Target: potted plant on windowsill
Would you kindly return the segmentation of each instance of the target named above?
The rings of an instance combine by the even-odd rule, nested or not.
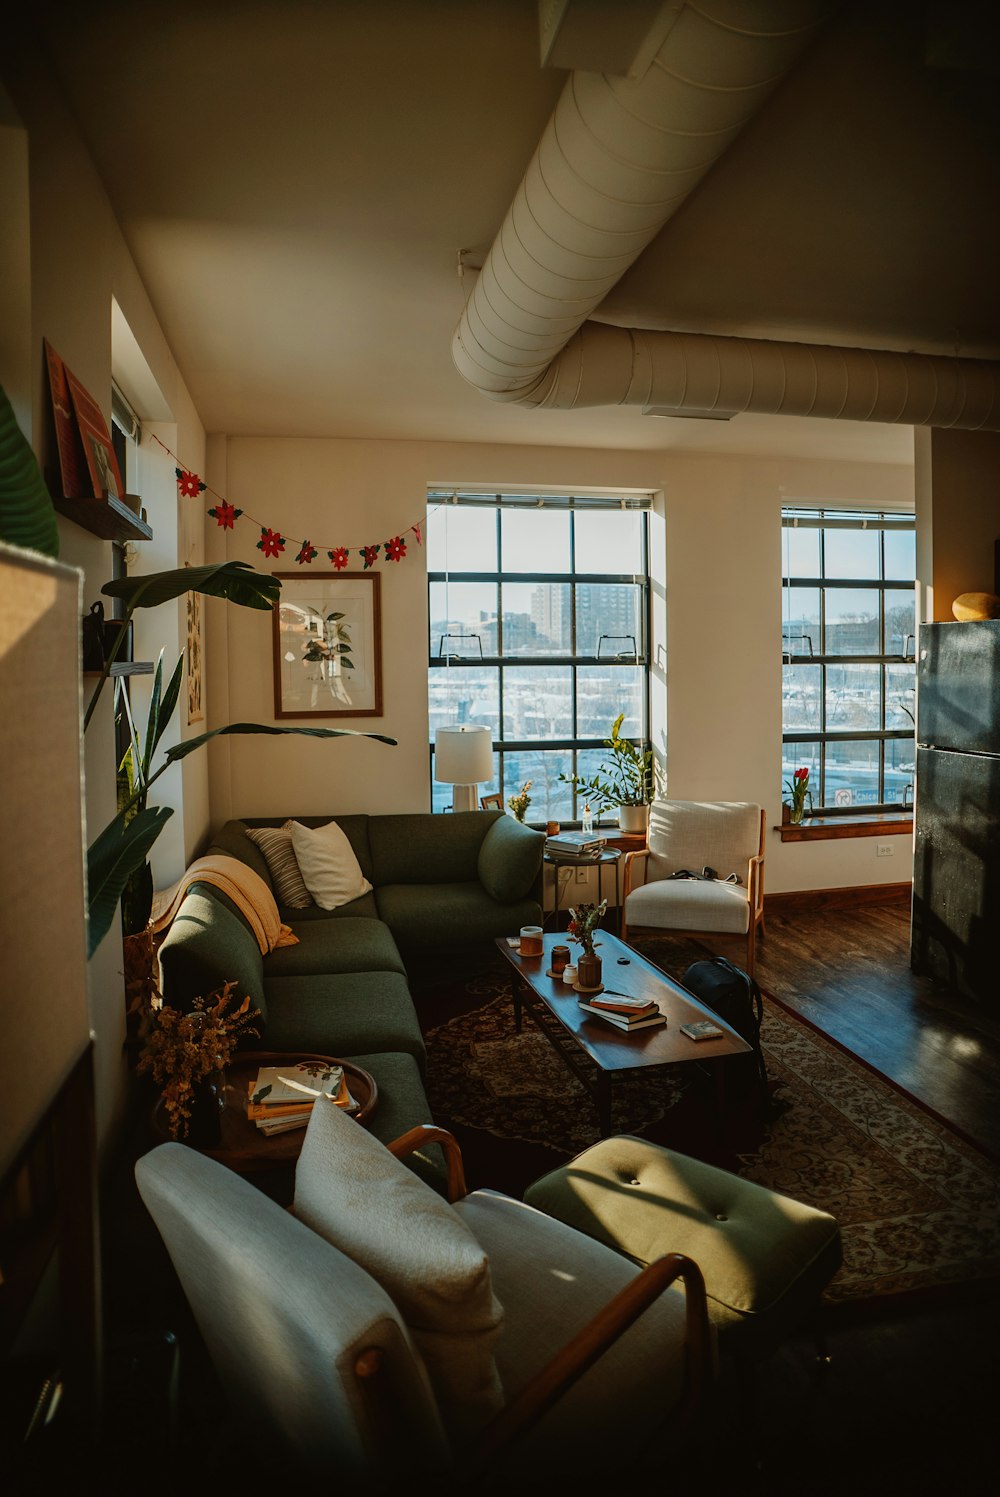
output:
[[[582,794],[598,812],[616,810],[622,832],[645,833],[648,823],[649,807],[655,795],[655,772],[652,749],[642,750],[620,733],[625,713],[620,713],[613,722],[610,736],[604,745],[610,754],[591,778],[579,775],[561,775],[560,779],[574,784],[578,794]]]

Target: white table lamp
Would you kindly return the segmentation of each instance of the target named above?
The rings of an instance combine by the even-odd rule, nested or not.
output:
[[[477,790],[479,783],[491,781],[493,772],[491,731],[488,726],[475,724],[463,724],[438,728],[435,735],[434,780],[453,785],[453,808],[456,812],[478,809]]]

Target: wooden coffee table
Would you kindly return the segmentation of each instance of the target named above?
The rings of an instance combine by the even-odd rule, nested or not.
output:
[[[577,1076],[597,1105],[601,1138],[611,1132],[611,1081],[616,1074],[692,1062],[719,1062],[725,1057],[750,1052],[751,1046],[720,1017],[619,938],[602,930],[597,943],[602,962],[604,986],[635,997],[654,999],[668,1023],[628,1033],[581,1009],[576,989],[547,975],[553,946],[566,943],[565,933],[544,934],[541,957],[523,957],[501,937],[495,943],[512,969],[515,1029],[521,1031],[523,1006],[527,1006],[535,1022],[573,1074]],[[710,1018],[724,1033],[720,1039],[696,1042],[680,1033],[680,1025]],[[720,1125],[724,1108],[723,1066],[714,1065]],[[627,964],[618,965],[619,957],[627,958]]]
[[[350,1062],[315,1053],[247,1051],[238,1053],[226,1072],[225,1105],[221,1115],[221,1142],[214,1147],[198,1150],[243,1175],[264,1171],[297,1161],[305,1134],[305,1127],[267,1137],[246,1116],[249,1083],[255,1080],[259,1067],[283,1064],[293,1065],[301,1061],[315,1061],[343,1066],[351,1094],[360,1104],[359,1111],[351,1116],[363,1125],[373,1112],[378,1098],[377,1084],[371,1074]],[[152,1118],[153,1130],[159,1140],[169,1141],[170,1134],[162,1098],[155,1107]]]

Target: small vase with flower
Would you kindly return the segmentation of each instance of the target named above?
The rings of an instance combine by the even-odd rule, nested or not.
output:
[[[577,942],[582,950],[577,962],[577,983],[581,990],[600,988],[602,978],[602,962],[595,950],[595,936],[607,908],[607,900],[603,899],[600,904],[583,903],[570,909],[569,914],[568,935],[570,940]]]
[[[785,788],[791,800],[787,803],[789,812],[788,819],[792,824],[798,825],[803,820],[807,798],[811,809],[812,805],[812,797],[809,788],[809,768],[804,766],[795,770],[791,781],[785,781]]]

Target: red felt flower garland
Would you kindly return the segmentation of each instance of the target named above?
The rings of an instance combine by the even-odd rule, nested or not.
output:
[[[323,550],[336,572],[348,569],[352,549],[362,561],[364,570],[372,569],[381,554],[385,561],[398,563],[407,556],[406,536],[412,533],[418,546],[423,546],[422,522],[416,522],[400,533],[381,543],[371,543],[352,547],[315,545],[311,540],[291,541],[275,529],[247,514],[247,519],[259,527],[260,535],[255,547],[266,557],[278,559],[289,544],[298,547],[294,560],[301,566],[309,566]],[[234,530],[236,521],[247,513],[210,488],[197,473],[182,466],[180,461],[160,439],[153,437],[174,461],[179,495],[188,498],[196,498],[207,491],[216,501],[207,511],[221,529]]]

